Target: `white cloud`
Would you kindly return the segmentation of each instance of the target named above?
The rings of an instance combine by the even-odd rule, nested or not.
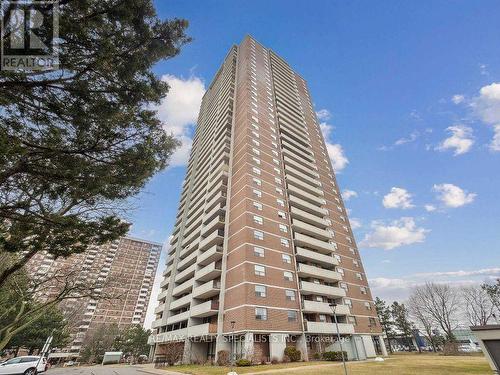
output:
[[[176,166],[185,165],[187,162],[192,143],[191,134],[191,129],[196,123],[203,95],[205,91],[205,86],[203,81],[199,77],[191,76],[187,79],[181,78],[171,75],[163,75],[162,80],[168,83],[170,87],[169,92],[157,108],[159,117],[164,124],[165,131],[173,135],[183,143],[173,155],[171,159],[170,166]]]
[[[332,163],[332,165],[335,171],[338,172],[342,170],[346,167],[349,162],[348,158],[346,157],[343,149],[341,145],[339,144],[332,144],[327,142],[326,145],[328,153]]]
[[[329,139],[334,129],[334,126],[325,122],[320,123],[320,128],[322,132],[324,137],[327,150],[333,166],[335,172],[339,172],[345,168],[349,162],[348,158],[345,155],[343,148],[340,144],[334,144],[329,141]],[[325,113],[328,112],[327,118],[331,114],[326,110],[319,110],[318,113],[318,117],[321,118],[319,114],[323,111],[327,111],[322,114],[325,120]]]
[[[349,221],[352,229],[357,229],[362,227],[362,224],[360,219],[355,218],[351,218]]]
[[[442,184],[437,184],[433,186],[433,190],[438,194],[437,198],[447,207],[455,208],[460,207],[473,202],[477,194],[473,193],[469,193],[457,186],[449,183],[444,183]]]
[[[347,201],[351,198],[359,196],[357,195],[359,194],[355,191],[347,189],[346,189],[342,192],[342,196],[345,201]]]
[[[500,151],[500,124],[494,126],[494,136],[489,146],[489,147],[491,151]]]
[[[315,113],[318,118],[319,119],[323,121],[330,120],[332,117],[332,115],[328,109],[321,109]]]
[[[436,149],[440,151],[445,151],[449,149],[454,150],[454,154],[455,156],[467,153],[471,148],[474,143],[473,132],[472,128],[464,125],[455,125],[447,128],[446,130],[451,133],[451,136],[442,141]]]
[[[427,212],[432,212],[436,210],[436,207],[434,205],[430,204],[426,204],[424,207]]]
[[[384,196],[382,203],[385,208],[396,208],[407,209],[415,207],[412,203],[412,195],[405,189],[397,187],[393,187],[390,192]]]
[[[418,138],[419,134],[419,132],[417,131],[413,131],[408,137],[404,137],[397,140],[394,144],[395,146],[399,146],[405,144],[413,142]]]
[[[451,99],[454,104],[459,104],[463,102],[464,102],[465,98],[464,95],[459,94],[455,94]]]
[[[485,64],[481,63],[479,64],[480,74],[483,75],[489,75],[489,73],[487,69],[488,66]]]
[[[371,224],[373,231],[366,235],[360,245],[363,247],[378,248],[389,250],[402,246],[423,242],[424,241],[429,230],[417,226],[413,218],[411,217],[403,217],[398,220],[393,221],[387,225],[379,221],[375,221]]]
[[[427,278],[432,277],[459,277],[482,276],[496,276],[500,275],[500,267],[490,268],[466,271],[462,270],[454,271],[439,272],[423,273],[419,273],[415,275],[418,276]]]

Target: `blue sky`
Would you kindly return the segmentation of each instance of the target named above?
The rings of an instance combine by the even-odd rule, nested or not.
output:
[[[408,286],[430,279],[461,283],[480,282],[500,275],[500,42],[500,3],[496,1],[386,1],[374,3],[367,1],[162,1],[156,3],[161,18],[181,17],[190,20],[189,34],[194,39],[176,58],[158,64],[155,71],[171,84],[172,90],[160,109],[160,116],[166,123],[165,127],[183,140],[183,147],[175,157],[173,166],[155,177],[133,204],[138,208],[131,213],[132,235],[163,242],[172,230],[185,169],[184,165],[201,95],[232,44],[238,44],[247,33],[285,58],[308,82],[316,109],[323,114],[322,119],[341,188],[357,192],[346,203],[360,227],[356,229],[356,236],[374,293],[386,298],[404,298]]]

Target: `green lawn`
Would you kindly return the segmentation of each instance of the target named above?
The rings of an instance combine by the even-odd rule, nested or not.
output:
[[[445,356],[429,354],[404,354],[392,356],[382,363],[374,362],[351,362],[347,364],[350,375],[435,375],[489,375],[493,374],[486,360],[481,356]],[[235,368],[238,374],[262,373],[277,374],[323,375],[343,375],[343,370],[341,364],[321,361],[270,365],[265,365]],[[196,375],[226,375],[231,369],[227,367],[186,365],[171,367],[167,370]]]

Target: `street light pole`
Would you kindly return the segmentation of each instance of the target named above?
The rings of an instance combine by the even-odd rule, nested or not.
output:
[[[232,321],[230,322],[231,326],[231,364],[231,374],[235,373],[234,372],[234,360],[235,355],[233,347],[234,343],[234,333],[235,321]]]
[[[337,333],[337,337],[339,342],[341,353],[344,370],[345,375],[347,375],[348,374],[345,360],[344,355],[342,343],[339,328],[336,314],[336,310],[337,304],[335,303],[331,303],[330,306],[332,309],[333,315]]]

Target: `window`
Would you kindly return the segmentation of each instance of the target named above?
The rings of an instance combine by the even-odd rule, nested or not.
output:
[[[275,177],[275,183],[279,184],[277,185],[282,185],[282,180],[279,178]]]
[[[254,238],[259,240],[263,240],[264,238],[264,233],[260,231],[256,230],[254,230]]]
[[[348,316],[348,321],[350,324],[357,325],[357,322],[356,317],[352,316]]]
[[[252,127],[256,130],[258,131],[259,130],[259,126],[255,124],[252,124]],[[254,104],[256,106],[253,102],[252,104]]]
[[[326,315],[322,314],[319,314],[319,318],[320,322],[324,322],[328,321],[326,319]]]
[[[282,211],[278,211],[278,217],[283,218],[281,219],[286,219],[286,213]]]
[[[255,293],[256,297],[262,297],[262,298],[266,297],[266,286],[260,285],[255,285]]]
[[[252,139],[253,144],[257,146],[260,146],[260,142],[258,140]]]
[[[262,192],[258,190],[254,189],[253,188],[253,193],[256,197],[261,198],[262,196]]]
[[[255,308],[255,319],[258,320],[267,320],[267,309],[265,308]]]
[[[275,173],[279,175],[281,175],[281,171],[277,168],[275,167],[273,168]]]
[[[297,321],[297,312],[292,310],[290,310],[287,312],[288,318],[288,320],[289,322],[293,322]]]
[[[254,268],[255,275],[260,276],[265,276],[265,267],[261,265],[255,265]]]
[[[277,199],[276,201],[278,205],[278,206],[283,207],[285,206],[284,202],[285,201],[281,199]]]
[[[356,276],[358,280],[363,280],[363,278],[362,274],[358,273],[356,273]]]
[[[262,174],[261,173],[261,170],[259,168],[253,167],[252,169],[253,173],[254,173],[258,175]]]
[[[275,158],[273,158],[273,163],[274,163],[278,165],[279,165],[279,160]]]
[[[289,241],[287,239],[281,238],[280,241],[281,245],[288,248],[289,246]]]
[[[344,304],[350,308],[351,310],[352,306],[352,301],[349,299],[344,299]]]
[[[253,218],[254,223],[258,224],[259,225],[263,225],[263,218],[259,216],[254,215]]]
[[[257,186],[261,186],[262,183],[260,179],[254,177],[253,179],[253,183],[257,185]]]
[[[345,283],[339,283],[339,286],[343,289],[347,291],[348,289],[348,285]]]
[[[254,148],[252,148],[252,152],[257,155],[260,155],[260,151],[258,149]]]
[[[263,248],[258,247],[254,247],[254,255],[257,257],[263,257],[265,256],[265,252]]]
[[[341,268],[337,268],[337,272],[341,274],[343,277],[344,275],[344,270]]]
[[[272,154],[277,157],[278,157],[278,152],[276,150],[272,150]]]
[[[371,306],[370,302],[365,302],[364,305],[367,310],[371,310]]]
[[[272,142],[272,144],[274,148],[278,148],[278,146],[276,142]]]
[[[334,254],[335,259],[336,259],[340,264],[342,260],[341,259],[340,255],[336,254]]]
[[[377,325],[376,320],[375,318],[370,317],[369,320],[369,326],[375,326]]]
[[[322,296],[316,296],[315,298],[316,302],[324,302],[324,300]]]
[[[261,162],[258,158],[254,157],[252,159],[254,163],[257,163],[255,164],[260,165]]]
[[[254,201],[253,204],[254,208],[255,208],[260,211],[261,211],[263,207],[261,203],[257,202]]]
[[[293,276],[292,272],[288,271],[284,271],[284,279],[288,281],[293,281]]]
[[[283,190],[280,188],[276,187],[275,190],[278,194],[283,195]]]
[[[356,265],[354,266],[359,267],[359,262],[357,260],[353,259],[353,265]]]
[[[279,223],[279,228],[281,232],[286,233],[288,232],[287,227],[286,225],[280,224]]]
[[[291,256],[287,254],[282,254],[282,259],[283,263],[290,264],[291,264]]]
[[[361,286],[360,289],[361,294],[365,294],[366,296],[367,292],[366,287]]]
[[[285,290],[285,296],[287,300],[291,301],[295,301],[295,291],[291,290]]]

